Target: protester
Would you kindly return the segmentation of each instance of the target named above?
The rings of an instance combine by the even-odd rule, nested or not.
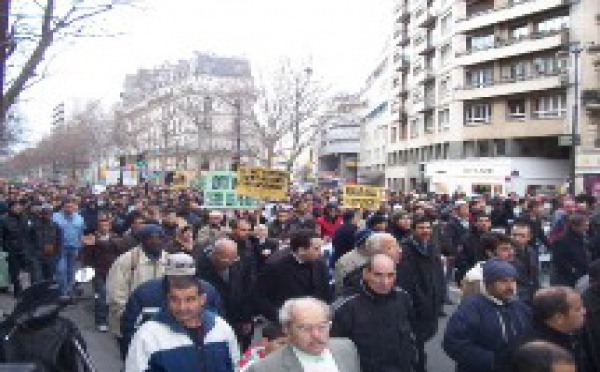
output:
[[[414,318],[414,311],[410,297],[406,292],[395,287],[396,279],[396,262],[388,256],[383,254],[376,254],[370,258],[363,270],[363,277],[360,293],[340,300],[334,306],[333,324],[331,334],[335,337],[346,337],[354,342],[359,353],[362,372],[395,371],[411,371],[415,369],[416,363],[416,353],[415,336],[413,332],[411,322]]]
[[[240,372],[246,372],[250,366],[257,361],[264,358],[287,344],[287,338],[280,324],[275,322],[269,322],[262,327],[262,338],[252,345],[243,353],[239,364]]]
[[[551,343],[540,341],[535,341],[526,344],[520,347],[515,354],[510,363],[510,372],[576,372],[576,365],[570,353],[557,345]]]
[[[61,289],[61,299],[64,301],[70,301],[75,280],[76,260],[80,253],[82,246],[82,238],[85,226],[83,218],[76,212],[77,208],[76,199],[70,198],[64,202],[60,212],[54,213],[53,217],[53,221],[59,225],[62,233],[61,240],[62,246],[57,268],[57,280]]]
[[[316,219],[317,224],[320,225],[321,237],[326,240],[331,240],[336,230],[340,227],[342,223],[342,219],[339,215],[338,205],[334,203],[328,203],[325,207],[323,216],[321,216]]]
[[[587,236],[587,232],[589,228],[589,220],[586,216],[579,214],[572,214],[567,217],[565,233],[553,243],[551,249],[552,253],[553,275],[550,282],[554,285],[561,285],[574,287],[579,279],[587,274],[588,266],[591,260],[591,256],[589,248],[589,242]]]
[[[254,363],[248,368],[248,372],[283,372],[330,371],[357,372],[361,371],[358,353],[353,343],[347,339],[338,339],[329,337],[331,322],[330,308],[327,304],[317,299],[309,297],[303,297],[286,300],[279,311],[279,321],[283,328],[288,340],[288,344],[264,358]]]
[[[539,257],[539,253],[536,248],[532,243],[531,225],[524,222],[516,222],[512,227],[511,235],[515,249],[515,265],[519,273],[519,279],[517,289],[518,296],[525,302],[530,303],[533,295],[540,286],[539,270],[540,264]]]
[[[52,220],[53,212],[52,205],[46,203],[40,206],[38,214],[32,221],[30,230],[32,243],[35,259],[38,261],[41,275],[39,279],[44,280],[54,280],[56,273],[56,267],[61,245],[61,238],[62,236],[59,225]]]
[[[290,249],[277,256],[270,257],[265,264],[264,268],[258,277],[256,286],[255,299],[258,313],[262,315],[269,320],[274,321],[278,310],[287,299],[298,297],[311,296],[330,303],[332,298],[327,267],[321,256],[322,241],[313,230],[298,230],[292,233],[290,240]]]
[[[586,371],[590,372],[595,371],[600,371],[600,260],[596,260],[590,264],[589,271],[589,288],[584,292],[582,296],[586,313],[586,320],[582,334],[583,347],[586,358]]]
[[[277,240],[269,237],[268,227],[263,224],[259,224],[254,227],[254,235],[250,237],[250,241],[255,258],[257,274],[261,270],[264,264],[269,257],[279,249],[279,244]]]
[[[190,276],[170,276],[165,278],[165,295],[167,301],[155,318],[145,322],[135,334],[128,352],[125,367],[126,372],[195,372],[204,370],[214,372],[234,372],[239,362],[240,354],[235,334],[229,325],[219,316],[204,309],[206,301],[206,297],[198,280]]]
[[[352,210],[348,210],[343,213],[342,217],[343,223],[335,232],[332,239],[333,253],[331,259],[331,264],[334,265],[338,260],[342,256],[353,249],[355,244],[355,236],[358,229],[358,222],[356,212]]]
[[[456,311],[450,318],[447,324],[442,344],[443,349],[456,364],[456,372],[490,372],[500,370],[505,367],[512,345],[530,331],[531,323],[531,313],[528,307],[521,301],[515,298],[517,271],[511,263],[505,260],[497,259],[490,259],[483,266],[483,276],[487,293],[471,296],[461,303]]]
[[[224,217],[222,213],[217,211],[210,211],[208,217],[208,224],[200,229],[198,233],[197,242],[201,250],[211,249],[210,248],[214,243],[217,239],[221,238],[226,237],[229,232],[227,228],[225,228],[223,224],[224,220]]]

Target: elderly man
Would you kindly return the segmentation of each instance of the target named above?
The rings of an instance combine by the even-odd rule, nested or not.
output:
[[[260,224],[254,227],[254,235],[250,239],[253,248],[256,261],[257,271],[261,270],[264,264],[269,257],[278,250],[279,244],[277,240],[269,237],[269,232],[267,226],[263,224]]]
[[[362,372],[395,372],[414,371],[416,360],[416,352],[415,337],[412,330],[411,322],[414,317],[412,303],[409,295],[401,289],[395,287],[396,277],[396,263],[389,255],[375,254],[369,260],[362,272],[362,284],[360,290],[357,294],[341,300],[334,306],[335,310],[332,331],[333,336],[350,338],[356,345],[359,353]]]
[[[197,242],[201,250],[205,250],[211,247],[217,239],[221,238],[226,237],[229,232],[227,228],[222,224],[224,216],[221,212],[217,211],[210,211],[208,217],[208,224],[199,230],[197,237]]]
[[[204,309],[206,298],[199,281],[191,276],[170,276],[166,278],[164,288],[167,301],[157,316],[143,324],[133,338],[125,364],[125,372],[196,372],[200,371],[223,372],[234,372],[240,358],[239,348],[233,330],[222,318]]]
[[[331,324],[330,310],[327,304],[314,298],[308,297],[287,300],[279,312],[279,319],[288,338],[288,344],[272,354],[250,366],[247,372],[310,372],[314,371],[335,372],[361,372],[357,350],[352,342],[347,339],[329,339],[329,332]]]
[[[223,300],[225,313],[224,317],[233,328],[244,347],[249,346],[252,334],[252,293],[253,285],[251,267],[240,258],[238,246],[235,241],[226,238],[222,238],[215,241],[213,250],[201,254],[198,260],[197,269],[197,276],[213,285]]]

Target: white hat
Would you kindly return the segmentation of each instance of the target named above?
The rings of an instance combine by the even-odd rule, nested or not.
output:
[[[196,273],[196,266],[193,257],[185,253],[176,253],[168,255],[165,265],[165,276],[194,276]]]

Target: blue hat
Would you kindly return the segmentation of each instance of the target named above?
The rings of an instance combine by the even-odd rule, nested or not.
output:
[[[355,247],[359,247],[364,245],[368,237],[372,235],[373,231],[369,229],[360,229],[362,230],[358,230],[355,234]]]
[[[492,258],[484,263],[482,268],[483,270],[483,278],[485,283],[491,283],[499,280],[503,278],[517,278],[518,274],[516,269],[514,265],[508,261],[496,258]]]

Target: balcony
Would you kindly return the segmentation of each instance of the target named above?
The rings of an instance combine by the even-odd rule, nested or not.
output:
[[[397,30],[395,34],[395,38],[394,39],[397,46],[404,47],[408,45],[410,43],[410,39],[406,30]]]
[[[456,27],[457,33],[462,33],[487,27],[500,23],[547,11],[556,8],[568,6],[572,4],[575,0],[513,0],[506,5],[488,10],[480,13],[474,14],[462,20],[457,20]]]
[[[454,96],[456,100],[471,100],[510,95],[537,91],[541,91],[558,88],[566,88],[569,82],[568,76],[562,72],[557,72],[553,74],[538,74],[517,79],[513,78],[505,78],[491,83],[484,86],[468,86],[457,88]]]
[[[433,110],[435,106],[435,103],[434,99],[430,98],[426,98],[422,100],[414,103],[413,106],[414,111],[417,112],[421,113],[426,112]]]
[[[433,69],[430,68],[422,70],[415,78],[415,83],[425,83],[431,81],[435,79],[435,75]]]
[[[566,30],[549,33],[538,33],[529,35],[525,38],[514,39],[498,40],[489,48],[472,50],[462,53],[457,53],[456,64],[463,66],[467,66],[519,55],[557,48],[569,43],[569,32]]]
[[[600,89],[593,89],[589,90],[582,90],[582,103],[583,107],[590,112],[600,113]]]
[[[417,27],[424,28],[430,28],[435,25],[436,17],[435,10],[429,7],[415,13],[415,22]]]
[[[403,3],[396,5],[395,12],[397,23],[404,23],[408,22],[410,18],[410,14],[408,10],[408,7],[406,3],[402,4]]]
[[[399,59],[394,61],[395,63],[396,71],[399,72],[405,72],[410,68],[410,64],[407,58],[399,58]]]

